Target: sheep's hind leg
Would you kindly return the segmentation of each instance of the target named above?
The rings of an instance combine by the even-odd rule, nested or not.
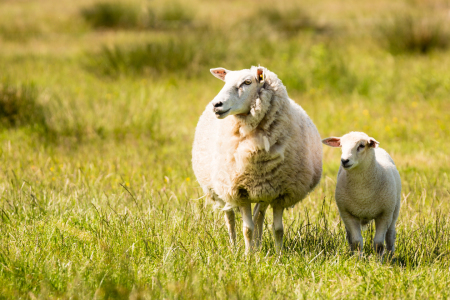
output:
[[[384,215],[382,216],[381,216],[375,220],[375,225],[376,229],[374,238],[373,242],[374,248],[377,253],[381,259],[382,259],[384,252],[384,242],[386,238],[386,233],[392,222],[392,218],[391,217],[389,218]]]
[[[225,220],[229,235],[231,244],[232,244],[234,247],[236,238],[235,223],[235,213],[233,209],[225,211]]]
[[[284,208],[280,207],[273,207],[273,229],[275,244],[276,251],[278,254],[281,253],[283,245],[283,234],[284,236],[283,228],[283,224],[282,220]]]
[[[254,236],[255,248],[258,248],[260,245],[262,237],[264,221],[266,210],[268,206],[269,205],[263,202],[260,202],[255,205],[253,215],[253,221],[255,225],[255,231]]]
[[[398,205],[395,210],[393,215],[393,219],[386,233],[386,239],[385,237],[386,245],[386,249],[388,252],[391,257],[393,255],[395,250],[396,230],[395,225],[396,227],[396,222],[398,217],[399,211],[400,206]]]
[[[247,254],[251,252],[253,239],[254,225],[252,218],[251,202],[240,207],[240,208],[243,220],[243,231],[245,243],[245,253]]]
[[[391,259],[394,254],[395,249],[396,231],[395,226],[395,222],[392,222],[386,233],[385,242],[386,240],[386,247],[388,258],[389,259]]]

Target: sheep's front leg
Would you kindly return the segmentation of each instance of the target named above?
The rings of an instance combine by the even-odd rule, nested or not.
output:
[[[235,213],[233,209],[230,210],[226,211],[225,212],[225,220],[229,235],[230,241],[233,246],[235,245],[236,236],[235,225]]]
[[[263,229],[265,215],[268,204],[262,202],[256,204],[254,210],[253,217],[253,221],[255,225],[255,232],[254,236],[255,246],[257,249],[260,245],[262,237]]]
[[[363,245],[363,238],[361,233],[361,229],[360,220],[349,214],[345,212],[341,212],[341,217],[345,225],[347,237],[347,240],[351,250],[353,254],[355,252],[353,251],[358,251],[360,255],[362,255]]]
[[[245,252],[246,254],[250,253],[250,252],[252,248],[252,241],[254,228],[254,224],[252,218],[251,202],[240,207],[240,208],[243,220],[243,231],[245,243]]]
[[[276,252],[280,254],[283,246],[283,233],[284,235],[283,228],[283,224],[282,220],[284,208],[280,207],[273,207],[273,229],[275,244]]]

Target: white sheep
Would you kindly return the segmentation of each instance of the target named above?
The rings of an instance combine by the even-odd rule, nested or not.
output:
[[[302,200],[320,181],[322,170],[322,155],[321,138],[314,124],[302,108],[289,98],[285,87],[275,74],[262,67],[254,67],[238,71],[231,71],[221,68],[211,69],[212,75],[226,82],[224,87],[206,108],[197,125],[193,147],[193,168],[198,181],[208,198],[212,200],[225,211],[225,218],[232,244],[236,243],[234,207],[239,207],[242,214],[246,253],[252,248],[253,238],[258,247],[261,238],[265,211],[270,204],[273,209],[273,227],[277,252],[282,249],[283,235],[282,215],[285,208],[290,207]],[[251,203],[258,203],[255,207],[252,220]]]
[[[395,226],[399,214],[401,198],[401,179],[393,160],[386,151],[378,147],[379,143],[373,138],[362,132],[351,132],[341,137],[330,137],[321,141],[328,146],[342,148],[341,164],[338,174],[335,197],[339,212],[346,228],[348,242],[352,251],[363,249],[363,239],[361,233],[361,227],[367,225],[371,220],[375,220],[376,232],[373,240],[375,251],[382,257],[384,250],[384,241],[386,241],[386,247],[389,253],[394,254],[396,234]]]

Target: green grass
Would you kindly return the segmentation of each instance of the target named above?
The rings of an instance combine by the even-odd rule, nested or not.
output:
[[[182,1],[171,0],[166,2],[162,5],[155,5],[147,7],[146,24],[148,28],[159,29],[178,29],[191,26],[195,18],[195,10],[188,4],[182,2]]]
[[[139,26],[140,21],[139,18],[139,7],[132,4],[128,4],[119,2],[99,2],[101,3],[96,3],[90,7],[87,7],[81,10],[81,14],[85,20],[95,28],[133,28]]]
[[[412,53],[425,54],[431,51],[446,49],[450,46],[450,31],[448,30],[449,22],[447,18],[436,15],[399,13],[380,23],[379,27],[380,35],[380,41],[392,54]]]
[[[298,29],[291,35],[263,16],[256,22],[254,17],[260,10],[239,2],[193,2],[190,25],[136,28],[117,28],[113,31],[97,31],[86,28],[80,11],[104,2],[85,0],[80,2],[47,0],[0,3],[0,232],[0,299],[196,299],[200,298],[261,299],[312,298],[351,299],[446,299],[450,297],[450,161],[448,156],[450,128],[450,101],[449,50],[430,51],[420,55],[392,55],[390,50],[379,44],[378,30],[386,11],[401,8],[439,14],[439,8],[408,2],[397,4],[378,2],[373,6],[355,0],[336,11],[336,2],[323,0],[308,6],[307,18],[332,29],[332,35],[309,29]],[[398,225],[397,251],[393,260],[379,263],[371,246],[374,224],[365,233],[364,259],[350,255],[333,196],[340,155],[339,149],[324,148],[324,173],[320,186],[296,207],[285,212],[285,252],[280,256],[275,255],[271,229],[271,210],[266,221],[261,250],[245,258],[243,239],[239,229],[237,248],[230,247],[222,213],[206,204],[191,167],[191,148],[196,122],[207,104],[224,84],[209,74],[209,68],[241,69],[260,64],[279,74],[291,97],[305,109],[317,125],[322,137],[339,136],[353,130],[361,130],[376,138],[395,160],[403,182],[402,205]],[[150,6],[160,16],[174,6],[155,0]],[[138,7],[149,8],[148,2],[132,2]],[[28,19],[18,27],[10,19]],[[20,38],[14,38],[15,27],[20,28]]]
[[[24,126],[29,125],[34,125],[46,128],[44,107],[37,101],[38,94],[34,85],[32,84],[23,84],[19,87],[14,86],[5,81],[5,82],[0,85],[0,122],[2,126],[7,128]]]
[[[217,64],[221,59],[226,57],[225,49],[220,46],[226,44],[212,42],[201,36],[189,37],[184,37],[181,35],[174,38],[165,39],[161,41],[153,41],[142,44],[132,45],[116,45],[112,47],[105,47],[98,53],[89,56],[88,61],[88,69],[98,73],[115,77],[124,75],[140,75],[144,74],[156,76],[162,73],[164,74],[178,72],[184,74],[188,73],[188,76],[196,75],[200,72],[199,66],[203,67],[207,65]],[[202,43],[201,49],[197,46]]]
[[[282,3],[277,5],[272,3],[269,5],[263,6],[255,13],[253,22],[258,23],[258,21],[267,21],[274,29],[289,35],[294,35],[301,31],[323,32],[326,28],[326,26],[317,22],[300,6],[294,2],[290,3]]]
[[[113,29],[134,30],[155,29],[164,30],[179,29],[191,26],[196,12],[188,5],[184,4],[180,1],[169,0],[160,5],[152,3],[125,2],[114,1],[94,3],[81,9],[80,13],[83,18],[92,28],[99,29]]]

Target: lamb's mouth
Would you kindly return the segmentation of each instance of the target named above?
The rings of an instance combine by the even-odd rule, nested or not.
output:
[[[349,165],[343,165],[343,168],[347,170],[351,168],[353,165],[353,164]]]
[[[221,118],[225,116],[226,116],[226,115],[231,109],[231,108],[227,110],[222,112],[216,111],[215,113],[216,117]]]

